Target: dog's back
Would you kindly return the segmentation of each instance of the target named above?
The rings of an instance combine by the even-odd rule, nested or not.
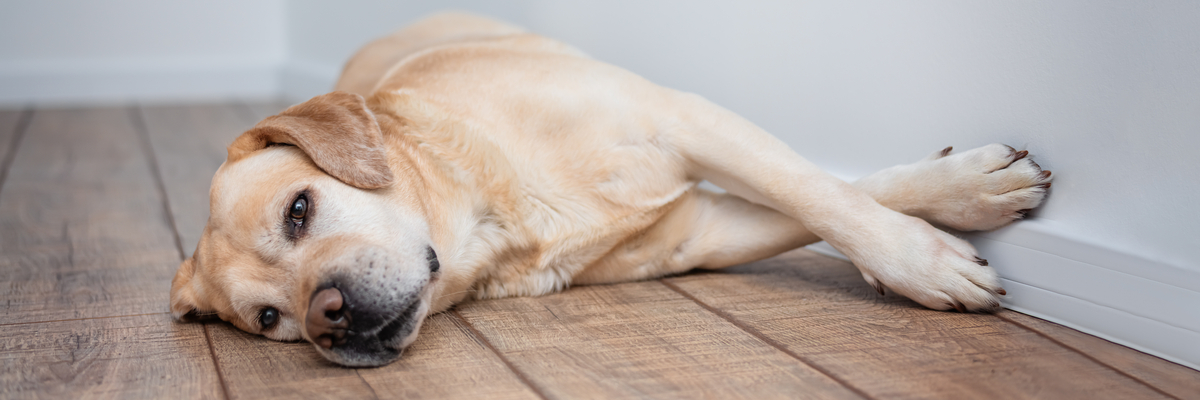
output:
[[[526,40],[514,45],[538,47],[551,51],[561,51],[582,55],[578,51],[558,42],[528,34],[520,27],[487,18],[469,14],[451,12],[432,15],[389,35],[375,40],[362,47],[346,64],[334,89],[369,97],[392,69],[412,55],[441,46],[482,41],[517,35],[523,35],[535,40]]]

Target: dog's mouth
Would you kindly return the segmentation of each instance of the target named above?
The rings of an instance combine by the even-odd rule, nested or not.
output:
[[[417,322],[415,316],[422,303],[420,299],[415,300],[409,306],[389,322],[382,326],[376,334],[376,336],[381,342],[390,344],[396,339],[408,336],[413,330]],[[394,349],[399,352],[403,348]],[[386,345],[384,347],[394,347]]]

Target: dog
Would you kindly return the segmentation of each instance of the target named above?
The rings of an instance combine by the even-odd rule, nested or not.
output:
[[[395,361],[415,339],[425,318],[464,300],[541,295],[580,285],[642,280],[697,269],[715,269],[758,260],[822,240],[844,253],[881,294],[886,287],[932,309],[985,312],[996,309],[1004,292],[995,273],[970,244],[933,226],[965,231],[990,230],[1018,220],[1044,200],[1052,178],[1022,151],[997,144],[957,153],[948,147],[912,164],[887,168],[849,185],[829,175],[750,122],[695,95],[659,87],[625,70],[596,61],[574,48],[497,21],[460,13],[433,16],[367,45],[349,60],[334,90],[265,119],[233,141],[211,184],[209,219],[194,254],[180,264],[169,294],[171,314],[180,321],[213,314],[245,331],[277,340],[307,340],[328,360],[344,366],[379,366]],[[718,194],[697,186],[706,180],[726,190]]]

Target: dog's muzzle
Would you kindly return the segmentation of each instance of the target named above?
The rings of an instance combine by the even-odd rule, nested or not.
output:
[[[305,322],[305,328],[309,337],[327,359],[339,364],[349,366],[376,366],[389,363],[400,357],[406,339],[419,328],[423,303],[415,293],[406,301],[397,304],[385,305],[363,299],[355,299],[354,291],[336,283],[326,283],[313,292]]]
[[[332,362],[346,366],[378,366],[387,364],[399,358],[403,349],[412,343],[429,309],[429,299],[431,284],[439,274],[440,264],[431,247],[426,247],[424,260],[407,255],[399,255],[375,246],[360,246],[355,248],[344,250],[337,256],[323,263],[323,269],[329,272],[323,283],[316,286],[310,295],[303,323],[306,338],[312,342],[320,354]]]

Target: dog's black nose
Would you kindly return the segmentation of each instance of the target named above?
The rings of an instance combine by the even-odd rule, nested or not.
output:
[[[350,325],[350,316],[345,306],[342,294],[337,288],[331,287],[316,292],[312,297],[306,319],[306,329],[311,339],[319,346],[328,349],[345,341],[346,332]]]

